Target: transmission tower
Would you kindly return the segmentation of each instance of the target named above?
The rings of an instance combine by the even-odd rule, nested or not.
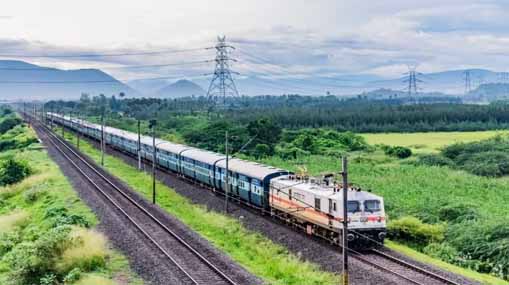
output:
[[[231,50],[236,49],[232,46],[226,44],[225,36],[218,36],[218,42],[215,47],[216,51],[216,56],[215,60],[216,64],[214,73],[208,89],[207,96],[210,101],[217,103],[221,97],[225,105],[227,96],[238,97],[238,92],[232,77],[232,73],[237,74],[237,73],[230,70],[230,61],[236,61],[229,56]]]
[[[467,71],[464,71],[465,91],[464,90],[465,94],[466,94],[470,93],[472,89],[471,78],[471,71],[469,70],[465,70]]]
[[[409,97],[412,97],[412,95],[417,95],[419,89],[418,87],[418,83],[424,82],[416,77],[419,75],[423,75],[422,74],[417,72],[415,66],[408,66],[409,72],[404,74],[408,76],[407,77],[403,82],[408,84],[406,88]]]

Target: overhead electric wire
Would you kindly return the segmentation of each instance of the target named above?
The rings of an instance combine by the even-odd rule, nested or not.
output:
[[[67,81],[63,80],[57,81],[0,81],[0,84],[87,84],[110,83],[122,83],[127,81],[144,80],[154,80],[175,79],[187,77],[200,77],[206,75],[202,75],[184,76],[177,76],[157,77],[145,78],[131,79],[121,80],[123,79],[100,80],[85,80],[81,81],[77,80],[71,80]]]
[[[169,50],[151,51],[141,52],[109,53],[101,53],[79,54],[0,54],[0,57],[29,58],[79,58],[102,57],[111,57],[128,56],[151,55],[163,54],[180,53],[194,51],[204,50],[208,50],[212,47],[201,47],[203,48],[198,48],[175,50]]]
[[[85,69],[128,69],[149,68],[162,67],[175,66],[190,65],[206,63],[214,62],[216,60],[205,60],[201,61],[184,62],[176,63],[155,64],[151,65],[139,65],[117,66],[91,67],[84,67],[77,69],[71,69],[67,70],[50,67],[26,68],[12,68],[6,67],[4,68],[0,67],[0,72],[1,70],[14,71],[53,71],[57,72],[62,71],[75,71]]]

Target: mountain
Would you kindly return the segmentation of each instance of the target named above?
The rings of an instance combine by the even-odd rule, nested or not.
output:
[[[488,103],[493,101],[502,100],[506,101],[509,100],[509,84],[505,83],[485,83],[487,84],[482,84],[477,88],[468,93],[463,99],[468,102],[473,102]]]
[[[157,97],[164,98],[175,98],[193,96],[203,96],[207,93],[201,86],[188,80],[183,79],[175,82],[167,86],[160,89],[153,94]]]
[[[165,79],[153,79],[149,80],[143,79],[139,79],[137,80],[132,80],[127,82],[127,86],[128,85],[138,91],[147,96],[155,93],[159,90],[167,86],[169,82]]]
[[[81,93],[87,93],[91,95],[103,94],[108,96],[117,95],[122,92],[128,97],[140,96],[138,92],[111,76],[97,69],[62,70],[40,66],[21,61],[5,60],[0,60],[0,98],[7,100],[21,100],[19,99],[34,100],[65,99],[76,99],[80,97]]]

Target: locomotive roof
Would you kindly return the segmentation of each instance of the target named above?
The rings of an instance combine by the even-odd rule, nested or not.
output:
[[[326,197],[332,197],[342,199],[342,192],[338,191],[334,192],[334,188],[331,186],[322,185],[308,181],[307,182],[303,180],[290,179],[290,176],[285,175],[276,178],[271,181],[274,186],[279,187],[283,189],[288,189],[290,188],[298,190],[302,190],[306,192],[317,196]],[[350,188],[347,195],[349,200],[364,200],[375,199],[380,200],[383,199],[379,196],[370,192],[364,191],[360,191]]]

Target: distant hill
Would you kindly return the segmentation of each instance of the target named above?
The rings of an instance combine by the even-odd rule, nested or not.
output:
[[[178,80],[178,81],[160,89],[153,94],[157,97],[164,98],[175,98],[193,96],[203,96],[207,93],[203,88],[196,84],[188,80]]]
[[[128,97],[139,96],[138,92],[104,72],[100,70],[96,69],[63,70],[44,67],[21,61],[4,60],[0,60],[0,92],[2,99],[9,100],[27,99],[32,100],[65,99],[76,99],[80,97],[81,93],[88,93],[91,95],[103,94],[109,96],[118,94],[122,92]]]
[[[470,102],[475,102],[486,103],[499,100],[509,100],[509,83],[488,83],[481,85],[477,88],[469,93],[465,96],[464,100]]]

